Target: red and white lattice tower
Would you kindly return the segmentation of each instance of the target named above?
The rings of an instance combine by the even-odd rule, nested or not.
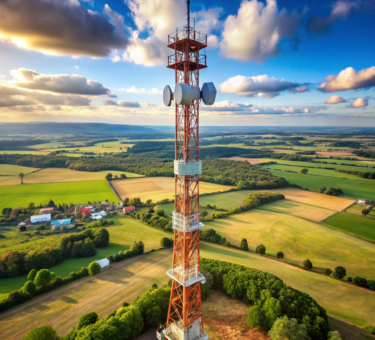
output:
[[[172,288],[167,323],[162,335],[171,340],[198,340],[209,339],[203,329],[203,320],[201,300],[201,282],[206,280],[200,272],[200,228],[204,225],[200,222],[199,199],[199,177],[202,167],[199,157],[199,103],[201,99],[206,105],[211,105],[215,102],[216,90],[213,83],[205,83],[200,90],[199,85],[199,71],[207,67],[206,62],[206,55],[201,51],[207,47],[207,35],[196,31],[194,20],[190,20],[190,1],[187,1],[187,25],[182,29],[178,29],[168,37],[168,47],[174,50],[174,54],[168,57],[168,68],[175,70],[175,88],[174,95],[169,85],[164,88],[163,98],[165,105],[170,106],[173,99],[175,103],[175,159],[174,163],[175,183],[175,204],[172,216],[172,224],[174,231],[173,264],[172,269],[167,272],[172,279]]]

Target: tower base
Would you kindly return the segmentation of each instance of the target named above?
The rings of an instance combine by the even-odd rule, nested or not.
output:
[[[166,328],[165,338],[169,340],[208,340],[208,335],[203,332],[202,333],[202,329],[201,322],[202,322],[201,318],[196,319],[191,325],[184,330],[182,329],[181,325],[178,324],[180,323],[171,323],[167,329]]]

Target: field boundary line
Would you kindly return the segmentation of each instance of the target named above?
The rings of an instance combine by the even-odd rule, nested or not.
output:
[[[122,203],[122,199],[121,198],[113,186],[111,182],[111,180],[110,182],[107,178],[106,180],[112,190],[119,201],[119,203]]]

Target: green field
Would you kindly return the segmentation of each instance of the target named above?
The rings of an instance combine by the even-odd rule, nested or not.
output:
[[[5,151],[1,149],[0,154],[19,154],[23,155],[27,154],[36,155],[47,155],[51,152],[49,151],[36,151],[32,150],[28,151],[10,150]]]
[[[362,210],[366,208],[367,206],[368,205],[359,204],[355,203],[357,204],[354,204],[344,211],[347,213],[359,216],[362,216]],[[371,219],[375,219],[375,211],[373,208],[368,215],[365,217]]]
[[[100,180],[98,181],[87,181],[44,184],[36,184],[18,185],[0,186],[0,193],[1,197],[0,206],[0,211],[6,207],[10,207],[14,208],[19,207],[27,207],[31,201],[37,205],[41,204],[43,205],[48,203],[52,199],[55,204],[69,203],[80,204],[97,201],[104,201],[107,199],[111,202],[116,202],[118,201],[115,195],[105,180]]]
[[[18,176],[19,173],[29,174],[30,173],[38,170],[38,168],[28,167],[21,166],[8,164],[0,164],[0,175],[7,175]]]
[[[245,199],[249,194],[255,192],[248,190],[243,190],[239,191],[235,191],[226,193],[210,195],[200,197],[200,206],[203,207],[208,204],[215,205],[220,208],[227,210],[242,205]]]
[[[357,275],[371,279],[375,279],[375,272],[368,269],[375,267],[375,245],[310,221],[293,216],[259,209],[255,209],[250,211],[234,215],[230,217],[206,223],[204,229],[211,228],[218,232],[234,245],[239,246],[242,238],[247,238],[250,250],[254,251],[259,244],[263,244],[267,250],[267,254],[276,255],[277,251],[283,251],[286,261],[301,266],[304,259],[309,259],[315,267],[333,269],[337,266],[341,265],[346,268],[349,276]]]
[[[120,251],[128,250],[134,242],[142,240],[145,245],[145,251],[160,248],[160,239],[165,236],[173,237],[173,234],[164,232],[160,230],[149,227],[144,224],[129,217],[116,216],[110,219],[116,223],[106,227],[110,234],[110,242],[108,246],[103,248],[97,248],[96,255],[89,257],[69,259],[49,269],[54,272],[59,276],[68,276],[70,272],[78,270],[82,267],[86,266],[92,261],[116,254]],[[59,235],[47,236],[43,239],[43,244],[37,240],[28,242],[28,248],[23,248],[23,244],[15,244],[11,247],[4,249],[0,249],[0,255],[8,250],[15,249],[19,251],[26,251],[44,246],[57,246],[60,238],[64,234],[57,234]],[[10,292],[21,287],[26,280],[26,276],[4,279],[0,279],[0,300]],[[7,240],[5,239],[0,239],[0,245]],[[8,234],[6,236],[10,237],[12,235]]]
[[[336,188],[340,188],[344,191],[344,196],[349,197],[355,199],[375,199],[375,180],[368,180],[357,177],[354,179],[344,179],[331,177],[317,176],[306,174],[307,175],[285,172],[286,171],[274,170],[270,169],[271,173],[277,176],[283,177],[290,183],[296,184],[313,191],[318,191],[319,187],[323,186],[327,188],[333,187]]]
[[[306,293],[313,297],[329,314],[345,321],[362,327],[369,324],[374,326],[375,314],[375,292],[342,282],[323,275],[304,270],[278,261],[269,259],[250,253],[211,244],[203,243],[201,246],[201,256],[205,258],[209,258],[238,264],[271,273],[282,279],[287,285]]]
[[[361,238],[375,242],[375,220],[368,218],[361,217],[346,213],[339,213],[335,215],[324,221],[324,224],[338,230],[343,231],[349,234],[357,236]]]

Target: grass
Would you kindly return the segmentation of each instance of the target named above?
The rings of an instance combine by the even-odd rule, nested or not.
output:
[[[309,259],[315,267],[332,269],[340,265],[345,267],[349,276],[359,275],[368,279],[375,279],[375,272],[368,269],[375,267],[375,245],[323,226],[297,217],[258,209],[211,222],[206,224],[204,229],[211,228],[218,232],[233,244],[239,246],[242,238],[247,238],[250,250],[255,251],[256,246],[263,244],[267,250],[267,254],[276,255],[277,251],[283,251],[286,261],[301,266],[304,259]]]
[[[326,219],[332,215],[336,213],[336,212],[332,210],[314,206],[298,202],[287,200],[280,200],[275,202],[269,203],[261,206],[260,209],[270,211],[291,215],[304,218],[310,220],[317,222],[320,222]]]
[[[30,173],[38,170],[38,168],[28,167],[21,166],[8,164],[0,164],[0,175],[7,175],[18,176],[19,173],[29,174]]]
[[[268,272],[277,276],[283,280],[287,285],[306,293],[313,297],[329,314],[345,321],[362,327],[369,324],[374,324],[375,316],[375,292],[342,282],[323,275],[318,274],[285,264],[285,263],[265,258],[258,255],[212,244],[201,243],[201,257],[230,262]]]
[[[138,296],[150,288],[154,282],[160,287],[167,282],[168,278],[166,271],[171,267],[171,251],[165,250],[136,257],[114,264],[107,270],[92,277],[87,277],[42,295],[1,314],[0,319],[1,338],[5,340],[16,339],[23,339],[25,334],[32,328],[47,324],[51,325],[57,330],[59,337],[67,334],[73,326],[77,326],[79,317],[88,312],[93,311],[97,312],[100,317],[104,317],[121,307],[123,302],[131,302]]]
[[[36,155],[47,155],[51,152],[49,151],[36,151],[32,150],[28,151],[8,150],[4,151],[2,150],[1,149],[0,154],[19,154],[23,155],[27,154]]]
[[[323,186],[327,188],[333,187],[334,188],[340,188],[344,191],[344,196],[355,199],[373,199],[375,196],[375,180],[362,179],[358,177],[354,179],[346,179],[320,176],[297,174],[278,170],[274,170],[270,169],[270,170],[274,175],[283,177],[290,183],[296,184],[313,191],[318,191],[319,187]]]
[[[340,213],[335,215],[324,221],[324,224],[333,228],[361,238],[375,242],[375,221],[372,219],[359,216],[352,215],[347,213]]]
[[[208,196],[204,196],[200,198],[200,206],[205,206],[208,204],[215,205],[219,208],[222,208],[228,210],[234,207],[240,206],[248,195],[254,191],[247,190],[243,190],[241,191],[235,191],[226,193],[210,195]]]
[[[148,177],[146,178],[141,178],[121,180],[113,181],[112,183],[115,189],[122,199],[128,198],[139,197],[143,201],[151,199],[155,202],[168,198],[173,200],[175,189],[174,191],[175,182],[174,178],[168,177]],[[200,186],[199,189],[201,194],[220,191],[226,191],[234,187],[228,186],[204,182],[200,182]]]
[[[362,216],[362,210],[366,208],[369,205],[360,204],[356,204],[358,203],[354,204],[345,210],[346,213],[355,215],[360,216]],[[375,211],[372,209],[368,215],[367,214],[366,218],[375,219]]]
[[[160,230],[151,228],[129,217],[116,216],[111,219],[115,222],[113,225],[104,227],[110,232],[110,242],[107,247],[97,249],[96,255],[90,257],[67,259],[62,263],[50,268],[56,275],[64,277],[69,275],[70,272],[78,270],[82,267],[88,266],[92,261],[116,254],[120,251],[124,251],[130,249],[132,244],[136,241],[142,240],[145,245],[145,251],[160,248],[160,238],[167,236],[172,238],[174,234],[166,233]],[[38,248],[42,246],[58,246],[59,240],[65,234],[57,234],[59,235],[47,236],[38,240],[27,242],[28,248],[23,247],[24,244],[19,245],[15,244],[0,251],[0,257],[5,251],[13,249],[20,251],[27,251]],[[26,281],[26,276],[17,277],[1,280],[0,291],[0,300],[10,292],[21,287]],[[8,239],[0,239],[0,245],[7,240]],[[7,234],[6,237],[11,237],[11,234]],[[24,235],[16,232],[21,237]],[[13,235],[15,238],[17,241],[17,235]]]
[[[1,186],[0,189],[0,195],[2,199],[0,202],[0,211],[6,207],[10,207],[14,208],[19,207],[27,207],[31,201],[37,205],[41,204],[43,205],[48,203],[52,199],[55,204],[69,203],[80,204],[86,203],[89,201],[104,201],[107,199],[111,202],[117,202],[117,198],[105,180],[99,181],[89,181],[40,184],[17,185]]]
[[[48,168],[30,174],[24,177],[24,184],[50,183],[63,182],[86,181],[92,181],[103,180],[108,172],[112,173],[113,176],[117,175],[119,177],[124,173],[128,178],[141,177],[143,176],[141,175],[126,172],[116,171],[101,171],[97,172],[77,171],[64,168]],[[19,177],[8,180],[0,185],[11,185],[20,184]]]

